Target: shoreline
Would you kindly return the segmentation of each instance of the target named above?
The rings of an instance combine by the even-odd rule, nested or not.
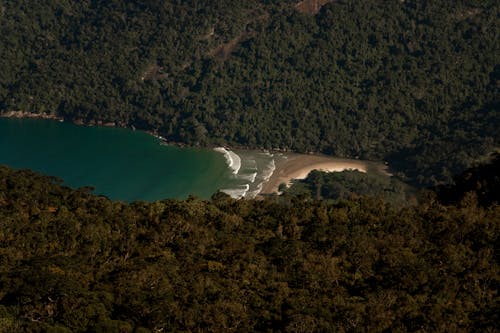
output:
[[[277,194],[279,186],[284,183],[288,186],[292,185],[293,180],[305,179],[310,172],[314,170],[319,170],[329,172],[340,172],[346,170],[357,170],[361,172],[371,171],[390,176],[392,175],[386,171],[388,165],[384,165],[380,162],[341,158],[313,153],[298,153],[285,149],[270,149],[242,146],[212,145],[197,148],[216,149],[222,147],[232,152],[236,150],[265,152],[279,155],[274,157],[275,168],[269,179],[262,184],[262,188],[256,196],[256,198]],[[96,126],[121,128],[125,128],[134,131],[138,130],[148,134],[159,140],[161,145],[170,145],[182,148],[189,147],[196,147],[181,142],[169,141],[154,130],[148,130],[136,129],[132,124],[130,127],[116,122],[109,122],[95,121],[91,123],[86,123],[82,120],[68,120],[56,115],[41,113],[34,113],[22,111],[10,111],[0,114],[0,118],[27,119],[41,119],[72,123],[78,126],[85,126],[89,127]],[[227,166],[231,169],[231,165]]]
[[[105,122],[101,120],[94,120],[90,122],[86,122],[81,119],[67,119],[58,115],[42,113],[35,113],[23,111],[8,111],[0,114],[0,118],[23,119],[34,119],[53,120],[61,122],[65,122],[79,126],[92,127],[97,126],[128,129],[134,131],[141,131],[150,135],[161,141],[161,144],[175,146],[182,148],[190,147],[193,148],[204,148],[211,149],[219,147],[222,147],[232,151],[237,150],[257,151],[275,153],[296,153],[291,150],[279,148],[273,148],[255,147],[240,145],[229,145],[226,143],[215,144],[215,143],[204,145],[191,145],[186,143],[175,141],[170,141],[159,133],[158,130],[138,129],[133,125],[128,125],[122,122]]]
[[[81,119],[69,120],[57,115],[42,113],[34,113],[22,111],[9,111],[4,113],[0,113],[0,118],[21,119],[34,119],[53,120],[61,122],[67,122],[73,124],[77,126],[92,127],[96,126],[128,129],[134,131],[141,131],[147,134],[152,136],[161,141],[161,144],[168,145],[174,145],[180,147],[186,147],[186,144],[174,142],[170,142],[155,131],[148,130],[136,129],[134,125],[129,126],[120,123],[112,122],[94,121],[89,123],[85,122]]]
[[[364,173],[371,171],[379,172],[389,176],[389,173],[379,166],[378,169],[372,167],[380,163],[369,161],[363,161],[359,160],[333,157],[321,155],[291,153],[286,155],[276,163],[276,169],[268,181],[264,183],[261,191],[258,195],[263,196],[273,195],[279,193],[278,189],[281,184],[291,185],[294,180],[305,179],[311,171],[316,170],[331,172],[339,172],[347,170],[357,170]]]
[[[24,119],[39,119],[56,120],[62,122],[65,120],[61,117],[56,115],[41,113],[34,113],[22,111],[9,111],[4,113],[0,113],[0,118]]]

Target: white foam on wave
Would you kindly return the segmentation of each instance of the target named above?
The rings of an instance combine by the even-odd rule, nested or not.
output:
[[[250,188],[249,184],[244,184],[246,185],[242,185],[237,188],[231,189],[222,189],[221,191],[227,194],[233,198],[238,199],[245,197]]]
[[[244,174],[238,175],[238,178],[246,180],[252,182],[250,183],[254,183],[257,176],[257,172],[253,173],[247,174]]]
[[[270,178],[274,172],[276,168],[274,159],[273,158],[267,167],[263,170],[262,175],[264,182],[267,182]]]
[[[256,186],[255,190],[251,191],[248,191],[245,196],[245,198],[253,199],[262,191],[263,185],[263,181]]]
[[[223,153],[226,159],[226,163],[227,163],[230,169],[232,169],[232,173],[236,175],[239,171],[241,167],[241,158],[235,153],[223,147],[218,147],[213,149],[218,152]]]
[[[267,151],[263,152],[260,153],[260,154],[265,156],[274,157],[274,154],[271,153]]]
[[[266,183],[270,179],[276,168],[275,162],[273,158],[269,163],[263,170],[261,174],[259,176],[260,181],[251,192],[249,190],[245,197],[248,198],[255,198],[262,190],[264,183]]]
[[[251,170],[258,170],[257,165],[257,164],[256,160],[252,159],[250,159],[246,161],[248,165],[246,168],[246,169]]]

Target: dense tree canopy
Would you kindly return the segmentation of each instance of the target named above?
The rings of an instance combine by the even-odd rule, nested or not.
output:
[[[352,199],[361,196],[377,197],[393,204],[402,206],[414,203],[416,202],[416,190],[404,183],[392,177],[382,176],[377,174],[365,173],[353,170],[348,170],[341,172],[325,172],[314,170],[303,180],[295,180],[290,188],[284,189],[285,195],[300,196],[304,198],[308,198],[328,200]]]
[[[454,183],[445,185],[438,186],[435,190],[437,191],[442,202],[448,204],[456,204],[462,200],[464,193],[473,192],[477,195],[477,199],[480,204],[484,206],[489,206],[493,204],[500,204],[500,175],[498,170],[500,170],[500,153],[498,153],[493,155],[491,161],[477,165],[467,170],[460,175],[454,177]]]
[[[419,204],[399,206],[407,197],[402,183],[352,172],[327,175],[317,172],[283,196],[261,200],[234,200],[219,192],[209,201],[196,199],[124,203],[93,195],[88,187],[76,190],[61,186],[59,180],[0,166],[0,332],[212,332],[425,331],[495,331],[498,327],[500,272],[499,259],[500,230],[498,155],[491,164],[472,168],[449,184],[421,194]],[[438,184],[499,146],[500,29],[498,0],[302,1],[247,0],[129,1],[6,0],[0,4],[0,114],[16,110],[56,115],[78,123],[129,126],[158,132],[169,140],[196,145],[224,144],[321,152],[340,156],[387,160],[398,175],[419,184]]]
[[[498,324],[500,269],[499,263],[500,207],[496,205],[478,206],[475,192],[464,194],[456,206],[444,205],[431,193],[417,206],[396,208],[380,200],[367,198],[340,202],[335,204],[292,197],[261,200],[234,200],[220,193],[209,202],[191,198],[185,201],[166,200],[153,203],[138,202],[127,204],[92,195],[85,189],[74,190],[60,186],[52,179],[24,171],[14,171],[0,166],[0,332],[188,332],[197,331],[226,332],[285,331],[289,332],[348,331],[427,331],[448,332],[453,331],[494,332]]]
[[[350,199],[362,196],[378,197],[397,206],[415,204],[417,190],[392,177],[382,177],[374,173],[363,173],[352,170],[341,172],[334,172],[330,173],[314,170],[303,180],[295,180],[290,188],[283,188],[284,195],[299,196],[305,199],[309,198],[338,201],[342,199]],[[482,162],[454,177],[452,183],[440,185],[434,188],[440,200],[446,204],[458,204],[464,197],[465,193],[472,192],[476,194],[479,204],[486,206],[500,203],[500,178],[499,174],[500,166],[500,153],[493,153]]]
[[[499,3],[493,0],[398,1],[334,1],[324,5],[315,16],[295,10],[295,1],[203,1],[79,1],[47,0],[33,1],[3,1],[0,7],[0,112],[16,110],[57,114],[69,120],[86,123],[109,123],[158,131],[170,140],[196,145],[225,144],[322,152],[334,155],[388,160],[399,174],[421,184],[436,184],[461,170],[499,144],[499,79]]]

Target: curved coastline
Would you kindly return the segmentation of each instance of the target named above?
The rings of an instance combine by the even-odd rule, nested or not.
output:
[[[217,147],[213,149],[214,151],[222,153],[225,157],[228,165],[234,175],[237,175],[241,167],[241,157],[232,151],[223,147]]]
[[[276,156],[263,149],[259,150],[239,147],[234,147],[240,151],[257,152],[271,156],[271,161],[260,171],[258,177],[256,170],[251,172],[247,169],[245,173],[240,175],[244,158],[227,147],[212,147],[213,150],[224,155],[227,165],[235,177],[246,182],[243,184],[239,184],[233,189],[220,189],[235,198],[254,198],[278,193],[279,186],[283,183],[289,187],[294,179],[304,179],[313,170],[320,170],[330,172],[340,172],[346,170],[357,170],[361,172],[374,172],[390,176],[392,175],[386,171],[387,166],[379,162],[357,160],[353,159],[337,158],[332,156],[311,154],[304,154],[289,152],[280,153]],[[19,111],[10,111],[0,114],[1,118],[30,118],[65,121],[62,117],[54,115]],[[151,135],[160,140],[161,144],[174,145],[184,147],[188,145],[168,141],[156,132],[144,130],[144,132]],[[77,125],[129,128],[115,123],[108,123],[86,124],[71,120],[67,122]],[[252,189],[247,188],[247,185],[253,184]],[[255,182],[257,177],[259,181]]]
[[[260,195],[268,195],[278,193],[279,186],[284,183],[289,187],[294,179],[305,179],[310,172],[316,170],[331,172],[340,172],[346,170],[357,170],[364,173],[368,171],[375,162],[357,160],[331,157],[322,155],[312,155],[291,153],[286,155],[285,158],[279,160],[276,164],[276,170],[270,177],[268,181],[264,183]],[[380,170],[379,172],[389,176],[387,172]]]
[[[62,179],[65,185],[74,188],[89,186],[93,188],[93,193],[106,196],[112,199],[131,202],[135,200],[150,201],[169,199],[183,199],[191,195],[208,200],[219,189],[233,185],[231,172],[222,155],[209,149],[191,148],[182,148],[174,146],[164,147],[159,140],[143,131],[133,131],[121,128],[107,128],[103,126],[79,126],[70,122],[63,122],[41,119],[16,119],[0,118],[0,163],[19,169],[28,169]]]

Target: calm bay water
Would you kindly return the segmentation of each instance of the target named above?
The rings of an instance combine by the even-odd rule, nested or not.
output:
[[[64,184],[72,187],[93,186],[96,194],[103,194],[113,199],[130,201],[137,200],[145,200],[150,201],[167,198],[185,198],[190,194],[207,199],[219,189],[234,187],[235,182],[223,154],[207,149],[182,148],[161,145],[159,140],[143,132],[117,128],[89,127],[77,126],[73,124],[54,121],[31,119],[12,119],[0,118],[0,163],[19,169],[30,169],[47,175],[56,176],[64,180]]]

